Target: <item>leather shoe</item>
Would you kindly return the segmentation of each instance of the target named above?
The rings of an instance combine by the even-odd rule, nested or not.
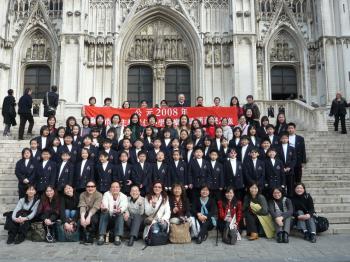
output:
[[[203,241],[206,241],[208,237],[208,233],[203,236]]]
[[[129,246],[133,246],[134,242],[134,238],[132,235],[129,240],[127,245]]]
[[[250,238],[249,236],[248,240],[253,241],[259,239],[259,237],[257,233],[253,232],[250,234]]]
[[[283,243],[289,243],[289,234],[287,232],[283,232]]]
[[[279,232],[277,235],[277,243],[281,243],[285,240],[283,239],[284,235],[283,237],[283,232]]]
[[[118,246],[121,245],[121,241],[119,236],[116,236],[114,240],[114,245]]]
[[[104,236],[102,235],[100,235],[98,241],[97,240],[97,245],[103,245],[105,241]]]
[[[202,238],[203,237],[199,235],[196,241],[197,244],[201,244],[203,240]]]
[[[312,243],[316,243],[316,235],[315,234],[311,234],[310,237],[310,242]]]
[[[13,235],[9,235],[7,240],[7,244],[11,244],[15,242],[15,237]]]

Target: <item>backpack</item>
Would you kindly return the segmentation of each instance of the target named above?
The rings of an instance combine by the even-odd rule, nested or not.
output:
[[[152,225],[146,238],[145,237],[145,242],[146,246],[153,246],[166,245],[168,242],[168,233],[166,232],[161,231],[155,232],[153,229],[153,225]]]
[[[227,244],[231,245],[235,245],[238,239],[238,233],[237,229],[230,229],[230,226],[228,225],[226,225],[223,232],[222,241]]]

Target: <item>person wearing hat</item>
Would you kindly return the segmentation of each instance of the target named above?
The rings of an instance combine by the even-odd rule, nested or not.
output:
[[[293,196],[293,192],[295,180],[294,175],[294,168],[296,164],[296,156],[295,149],[291,146],[289,144],[289,136],[287,132],[281,134],[280,140],[280,144],[277,150],[278,156],[278,157],[283,163],[283,169],[286,176],[286,180],[287,194],[290,198]]]
[[[212,195],[212,196],[216,202],[222,199],[222,192],[224,185],[224,180],[223,165],[219,162],[218,157],[219,159],[219,154],[218,150],[214,149],[213,148],[210,152],[210,163],[209,167],[210,171],[209,183],[208,183],[210,191]]]
[[[259,153],[259,149],[255,148],[251,148],[253,149],[249,152],[251,157],[247,159],[244,163],[245,173],[245,184],[248,185],[253,184],[253,182],[257,182],[259,190],[261,192],[264,186],[265,178],[265,166],[264,161],[258,159]]]

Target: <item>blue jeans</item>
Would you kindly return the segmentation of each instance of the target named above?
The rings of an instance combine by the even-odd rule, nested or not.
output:
[[[69,218],[72,219],[76,216],[77,210],[71,210],[65,209],[65,216],[68,220]]]
[[[111,216],[109,212],[102,212],[100,216],[99,229],[99,235],[106,235],[107,228],[109,224],[113,225],[113,228],[114,236],[123,236],[124,232],[124,221],[123,214],[120,214]]]

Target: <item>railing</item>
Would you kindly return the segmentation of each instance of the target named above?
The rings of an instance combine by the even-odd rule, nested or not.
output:
[[[260,100],[256,102],[259,107],[262,116],[268,116],[268,109],[272,106],[274,113],[274,117],[269,117],[271,123],[274,124],[277,118],[277,116],[280,110],[284,110],[288,122],[295,122],[298,129],[302,130],[313,131],[328,131],[327,121],[329,109],[323,107],[315,108],[298,100],[272,100],[264,101]]]

